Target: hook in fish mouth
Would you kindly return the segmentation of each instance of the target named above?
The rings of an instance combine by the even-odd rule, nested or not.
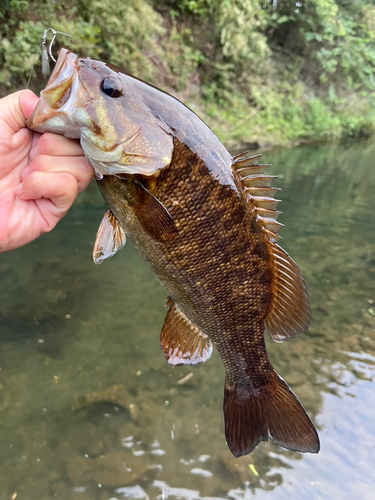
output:
[[[83,86],[79,84],[78,69],[78,56],[66,48],[62,48],[59,53],[58,60],[45,89],[41,93],[41,97],[31,117],[27,120],[26,124],[31,130],[42,133],[48,131],[62,134],[67,137],[77,139],[80,137],[80,130],[73,117],[74,112],[81,106],[88,97],[88,93]]]
[[[41,93],[41,98],[27,125],[31,130],[41,133],[50,132],[63,135],[68,138],[79,139],[86,158],[99,175],[111,175],[117,173],[137,174],[151,176],[170,164],[172,158],[174,133],[162,119],[138,97],[139,91],[145,84],[108,66],[105,62],[78,56],[64,47],[60,51],[56,65],[46,87]],[[113,87],[114,95],[111,86],[102,86],[108,80]],[[128,92],[122,92],[125,87]]]

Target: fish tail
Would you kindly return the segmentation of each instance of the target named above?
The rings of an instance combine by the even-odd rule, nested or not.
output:
[[[262,441],[268,441],[268,435],[279,445],[294,451],[317,453],[320,448],[319,438],[316,429],[297,398],[284,380],[273,370],[271,381],[264,386],[264,390],[260,389],[249,388],[247,384],[239,384],[232,386],[226,382],[224,396],[224,411],[226,440],[229,448],[236,458],[249,453]]]

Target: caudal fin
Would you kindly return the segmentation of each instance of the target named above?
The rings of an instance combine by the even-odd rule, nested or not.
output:
[[[267,441],[269,435],[279,445],[294,451],[317,453],[321,447],[316,429],[297,398],[283,379],[274,372],[272,385],[267,387],[263,394],[261,390],[250,392],[248,388],[240,385],[231,388],[226,384],[224,396],[224,411],[226,440],[229,448],[236,458],[249,453],[262,441]]]

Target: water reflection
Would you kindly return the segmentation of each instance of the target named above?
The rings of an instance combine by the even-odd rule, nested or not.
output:
[[[0,500],[12,498],[39,500],[57,498],[69,500],[150,499],[244,499],[269,497],[276,494],[278,499],[371,498],[375,477],[375,423],[373,418],[375,363],[375,196],[375,146],[360,144],[347,146],[301,148],[267,154],[265,160],[274,164],[272,171],[281,174],[278,184],[282,189],[283,246],[296,260],[306,276],[313,312],[313,323],[308,333],[291,342],[279,345],[268,342],[270,357],[277,371],[289,382],[321,432],[322,451],[318,456],[304,455],[279,448],[271,442],[259,445],[252,455],[235,460],[228,451],[223,437],[222,404],[223,368],[217,355],[202,366],[171,369],[166,365],[159,347],[159,336],[165,313],[165,294],[129,244],[112,260],[95,267],[91,258],[92,246],[104,206],[94,185],[82,198],[55,231],[22,249],[0,256],[0,370]]]

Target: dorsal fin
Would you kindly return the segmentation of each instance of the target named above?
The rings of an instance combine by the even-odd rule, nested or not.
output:
[[[275,177],[263,174],[269,165],[259,165],[257,161],[261,155],[256,155],[249,157],[244,154],[233,157],[232,167],[251,208],[270,243],[268,247],[273,259],[273,274],[272,299],[269,311],[265,320],[266,330],[271,338],[278,342],[291,339],[308,328],[311,314],[308,297],[303,277],[297,265],[282,248],[275,243],[281,238],[277,234],[278,229],[284,225],[276,221],[280,213],[276,208],[279,201],[273,197],[279,189],[270,187]]]
[[[309,327],[311,316],[309,301],[304,279],[297,265],[285,251],[275,243],[271,243],[269,247],[274,261],[272,293],[272,299],[270,309],[265,320],[265,328],[271,338],[277,342],[292,339],[304,331]]]
[[[175,366],[187,364],[196,364],[201,363],[210,358],[213,350],[213,346],[208,336],[202,332],[185,316],[172,299],[168,299],[167,306],[169,309],[165,319],[160,338],[162,350],[165,358],[169,364]]]
[[[108,209],[103,217],[97,233],[93,251],[93,259],[96,264],[101,264],[106,259],[111,257],[126,244],[126,239],[125,233],[117,220],[110,210]]]
[[[232,167],[237,176],[243,191],[246,195],[248,202],[256,216],[259,223],[269,240],[273,243],[282,238],[276,232],[284,225],[276,221],[281,212],[275,210],[280,200],[274,199],[274,196],[280,188],[272,188],[271,185],[276,176],[263,174],[269,165],[265,164],[258,164],[258,160],[261,155],[259,154],[249,157],[246,156],[247,152],[242,154],[237,155],[232,158]]]

